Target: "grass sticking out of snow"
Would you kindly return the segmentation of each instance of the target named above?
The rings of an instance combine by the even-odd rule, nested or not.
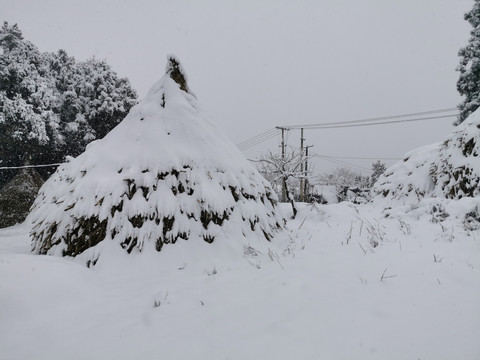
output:
[[[29,255],[28,227],[24,225],[0,230],[0,358],[5,359],[291,359],[451,359],[476,360],[480,357],[480,230],[465,230],[464,220],[459,214],[472,204],[444,201],[445,217],[433,217],[430,202],[413,208],[384,209],[373,205],[356,206],[349,204],[301,207],[297,220],[288,222],[289,230],[279,235],[270,243],[253,238],[221,238],[210,245],[197,239],[182,241],[161,251],[128,255],[117,245],[108,250],[95,267],[88,269],[76,259]]]

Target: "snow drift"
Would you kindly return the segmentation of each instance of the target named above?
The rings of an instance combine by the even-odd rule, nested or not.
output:
[[[419,148],[407,154],[403,160],[395,164],[384,173],[378,180],[373,189],[374,194],[379,198],[383,198],[407,201],[419,201],[424,198],[434,197],[452,199],[459,199],[463,197],[475,197],[480,195],[479,183],[480,179],[480,109],[478,109],[461,124],[442,142]]]
[[[160,251],[164,244],[174,243],[180,238],[186,240],[193,237],[199,237],[210,243],[220,234],[246,235],[251,233],[269,241],[275,231],[283,226],[283,218],[277,213],[276,197],[269,184],[243,156],[237,148],[213,125],[188,87],[184,73],[179,62],[170,56],[165,76],[151,88],[145,99],[132,109],[126,118],[103,139],[90,144],[84,153],[60,167],[41,189],[28,219],[34,224],[31,232],[33,253],[76,256],[91,248],[89,259],[96,262],[104,243],[116,243],[128,252],[141,251],[148,247]]]

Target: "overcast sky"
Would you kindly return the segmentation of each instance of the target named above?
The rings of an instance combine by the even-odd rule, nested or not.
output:
[[[188,75],[190,87],[217,124],[236,144],[278,125],[335,122],[456,107],[461,99],[456,90],[458,49],[467,43],[470,29],[463,16],[473,5],[473,0],[296,0],[217,0],[147,0],[0,0],[0,13],[5,21],[18,24],[25,37],[44,51],[56,51],[61,48],[82,61],[92,56],[106,60],[121,77],[128,77],[141,98],[164,73],[167,53],[178,55]],[[310,150],[323,155],[359,157],[398,157],[417,147],[439,141],[452,130],[450,118],[422,122],[349,129],[311,130],[305,132],[306,143],[315,146]],[[245,152],[248,157],[254,157],[268,148],[278,152],[279,137],[275,137]],[[315,172],[327,171],[336,165],[323,160],[316,162]],[[290,131],[288,139],[289,145],[299,146],[299,131]],[[372,160],[343,160],[369,169]]]

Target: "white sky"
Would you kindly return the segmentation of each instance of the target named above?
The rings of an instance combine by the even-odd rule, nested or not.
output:
[[[370,0],[314,1],[262,0],[146,0],[0,0],[0,20],[18,24],[25,37],[44,51],[56,51],[61,48],[81,60],[94,56],[106,60],[120,76],[128,77],[141,98],[164,73],[167,54],[173,53],[179,57],[189,77],[189,85],[220,128],[237,144],[277,125],[342,121],[455,107],[461,99],[456,90],[458,49],[467,43],[470,29],[462,15],[473,6],[473,0]],[[452,118],[417,123],[333,130],[310,130],[305,132],[306,143],[315,145],[311,151],[325,155],[364,157],[398,157],[417,147],[441,140],[451,129]],[[268,148],[278,152],[279,139],[275,138],[247,151],[247,157],[254,157]],[[316,161],[315,172],[327,171],[336,165],[323,161]],[[289,145],[299,146],[299,131],[292,131],[289,136]],[[345,160],[368,169],[373,161]]]

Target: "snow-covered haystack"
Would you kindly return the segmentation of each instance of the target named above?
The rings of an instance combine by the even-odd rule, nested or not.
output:
[[[145,99],[133,108],[125,119],[104,138],[89,145],[84,153],[60,167],[41,189],[29,218],[34,225],[31,232],[33,253],[76,256],[93,247],[93,259],[99,256],[104,243],[116,243],[128,252],[155,249],[159,252],[164,244],[175,243],[178,239],[201,238],[210,243],[220,234],[236,236],[255,234],[269,241],[275,231],[283,227],[283,218],[278,214],[277,199],[269,184],[245,158],[240,152],[210,121],[188,88],[185,75],[179,63],[174,57],[169,57],[166,75],[152,87]]]
[[[431,170],[431,175],[436,185],[436,193],[439,197],[442,193],[446,198],[457,199],[464,197],[476,197],[480,195],[480,157],[480,109],[472,114],[461,124],[456,127],[454,132],[440,145],[440,156],[436,158]]]
[[[374,196],[383,197],[391,199],[410,201],[418,201],[431,194],[434,188],[434,183],[430,173],[431,164],[434,159],[439,156],[439,143],[425,146],[412,151],[406,154],[402,160],[398,162],[388,169],[379,177],[372,190]]]
[[[407,154],[404,159],[391,167],[379,178],[373,189],[377,197],[384,197],[390,199],[412,201],[418,201],[426,197],[434,197],[452,199],[459,199],[463,197],[475,197],[480,195],[479,183],[480,179],[480,109],[471,115],[448,136],[443,143],[434,144],[417,149]]]

